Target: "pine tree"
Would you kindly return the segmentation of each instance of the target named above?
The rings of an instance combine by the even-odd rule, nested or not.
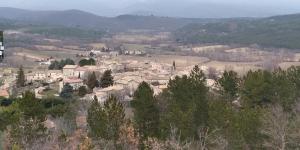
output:
[[[13,123],[10,131],[11,139],[13,142],[21,146],[22,148],[27,149],[33,149],[30,147],[32,147],[38,142],[45,140],[46,136],[46,127],[44,126],[44,122],[46,119],[46,114],[43,106],[41,102],[41,100],[35,98],[35,97],[34,93],[28,92],[28,91],[23,94],[23,98],[18,100],[18,111],[20,111],[20,118],[19,118],[17,123]]]
[[[195,66],[189,76],[175,77],[175,79],[170,81],[167,90],[163,92],[167,101],[167,107],[165,111],[162,115],[162,120],[161,124],[162,128],[162,134],[165,138],[170,132],[171,126],[176,128],[180,131],[181,135],[181,139],[184,140],[188,138],[193,138],[197,137],[197,131],[200,127],[203,128],[207,127],[208,121],[208,102],[207,97],[208,89],[205,83],[206,79],[204,74],[197,65]]]
[[[267,71],[257,70],[259,71],[249,71],[246,76],[244,76],[242,84],[241,93],[242,105],[249,107],[252,107],[263,106],[270,103],[272,100],[273,95],[274,97],[274,90],[272,78],[272,73],[271,73]]]
[[[87,120],[90,131],[89,133],[95,140],[103,138],[107,140],[111,140],[113,141],[116,148],[118,147],[117,142],[119,138],[121,127],[125,122],[125,114],[123,106],[117,99],[115,96],[110,96],[104,104],[102,107],[100,103],[99,103],[96,97],[94,99],[89,109],[88,110],[88,116]]]
[[[157,105],[157,101],[154,97],[153,95],[153,91],[148,83],[144,82],[142,82],[134,94],[134,99],[133,97],[132,105],[134,109],[134,120],[135,124],[140,136],[141,136],[141,140],[145,140],[149,137],[159,137],[159,110]]]
[[[113,141],[116,148],[118,147],[117,142],[119,138],[121,127],[125,122],[125,111],[123,106],[119,100],[114,96],[110,96],[106,102],[105,101],[103,109],[106,115],[107,121],[107,125],[108,139]]]
[[[106,128],[107,120],[106,115],[103,110],[100,103],[99,103],[97,98],[95,95],[94,98],[89,108],[88,109],[87,121],[89,129],[89,134],[93,139],[98,140],[103,137],[106,137],[107,133]]]
[[[105,88],[106,88],[113,85],[114,82],[113,79],[111,70],[106,70],[101,78],[100,83],[100,87]]]
[[[226,71],[222,74],[224,75],[218,80],[218,83],[222,90],[222,94],[225,96],[230,96],[228,97],[232,100],[237,97],[238,89],[238,85],[239,81],[238,74],[236,72],[232,71]]]
[[[71,99],[73,96],[73,87],[68,83],[66,83],[63,87],[62,92],[61,90],[60,97],[61,97],[65,99]]]
[[[93,90],[96,86],[97,84],[97,80],[95,72],[91,73],[93,74],[89,74],[87,82],[87,87],[88,85],[89,89]]]
[[[22,65],[19,69],[18,73],[17,78],[16,84],[18,88],[20,87],[24,87],[25,85],[25,77]]]
[[[194,122],[196,126],[196,128],[202,127],[206,127],[207,126],[208,118],[208,102],[207,97],[208,89],[206,86],[206,79],[205,75],[201,69],[196,65],[193,69],[191,73],[189,78],[192,86],[192,91],[190,91],[193,96],[193,100],[195,105],[194,120]]]

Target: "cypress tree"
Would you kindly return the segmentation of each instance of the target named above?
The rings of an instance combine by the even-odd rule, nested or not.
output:
[[[97,84],[97,80],[95,72],[91,73],[93,74],[89,74],[87,84],[89,88],[89,89],[93,90],[96,86]]]
[[[25,77],[22,65],[19,69],[17,77],[17,81],[16,84],[18,88],[20,87],[24,87],[25,85]]]

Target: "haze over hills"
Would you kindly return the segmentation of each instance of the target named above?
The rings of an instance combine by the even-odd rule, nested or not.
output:
[[[290,15],[286,15],[263,18],[251,20],[235,20],[225,21],[221,23],[197,24],[190,24],[180,29],[175,32],[175,36],[177,40],[186,43],[199,43],[238,44],[242,44],[246,45],[255,44],[266,47],[284,48],[295,49],[300,49],[300,14],[294,14]]]
[[[116,16],[126,14],[151,14],[159,16],[194,18],[220,18],[229,17],[227,18],[236,17],[263,17],[275,15],[295,13],[300,12],[300,7],[299,9],[300,2],[296,0],[256,0],[248,1],[250,0],[183,0],[113,0],[84,0],[86,1],[78,0],[67,1],[57,0],[11,0],[7,1],[1,1],[0,6],[13,7],[36,10],[57,10],[78,9],[94,13],[101,16]]]
[[[217,19],[196,19],[180,18],[149,16],[127,15],[122,15],[115,17],[104,17],[83,11],[77,10],[49,11],[36,11],[2,7],[0,10],[0,22],[3,29],[8,28],[16,21],[22,23],[39,25],[39,28],[30,28],[30,33],[61,35],[66,36],[66,35],[73,36],[85,35],[84,38],[90,37],[102,37],[104,33],[124,31],[132,29],[142,29],[160,31],[169,31],[173,32],[177,40],[186,43],[190,43],[194,44],[201,43],[240,44],[257,44],[262,46],[298,49],[300,48],[299,42],[300,36],[299,30],[300,22],[300,14],[285,15],[263,18],[239,18]],[[76,29],[81,29],[77,33]],[[60,27],[54,27],[57,26],[63,26],[63,28]],[[93,31],[97,32],[94,35]]]
[[[211,22],[217,19],[196,19],[174,18],[165,17],[147,16],[123,15],[116,17],[103,17],[95,15],[94,14],[78,10],[51,11],[35,11],[27,10],[12,8],[2,7],[0,10],[0,18],[15,20],[24,22],[35,23],[40,23],[52,25],[61,25],[71,27],[75,27],[93,29],[117,30],[130,29],[151,29],[160,30],[158,29],[167,30],[173,30],[188,24],[191,23],[204,23]]]

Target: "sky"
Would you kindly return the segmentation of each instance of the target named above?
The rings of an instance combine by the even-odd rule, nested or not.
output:
[[[115,16],[123,14],[137,14],[150,13],[155,15],[170,16],[172,17],[176,16],[181,17],[218,17],[243,16],[249,17],[254,16],[264,16],[281,14],[298,13],[300,12],[300,0],[0,0],[0,7],[11,7],[36,10],[56,10],[77,9],[97,14],[103,16]]]

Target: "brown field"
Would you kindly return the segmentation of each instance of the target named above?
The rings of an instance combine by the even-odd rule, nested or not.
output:
[[[130,50],[142,50],[142,51],[146,50],[146,48],[152,47],[150,45],[144,44],[124,44],[122,45],[125,49]]]
[[[229,62],[215,61],[211,61],[204,64],[205,66],[214,68],[218,70],[233,70],[239,73],[240,74],[244,74],[250,70],[255,70],[262,69],[260,66],[259,68],[260,62]]]
[[[95,48],[99,49],[105,47],[103,48],[107,48],[106,44],[104,43],[89,43],[91,44],[87,44],[90,46],[94,48]]]
[[[147,57],[131,56],[120,56],[120,59],[123,60],[127,60],[144,61],[151,61],[155,62],[168,64],[172,65],[173,61],[175,61],[177,68],[182,68],[189,67],[189,66],[201,64],[207,61],[208,61],[208,59],[203,57],[186,56],[170,55],[152,55],[151,57]]]
[[[280,63],[279,65],[282,69],[286,69],[292,66],[300,66],[300,62],[282,62],[284,63]]]

